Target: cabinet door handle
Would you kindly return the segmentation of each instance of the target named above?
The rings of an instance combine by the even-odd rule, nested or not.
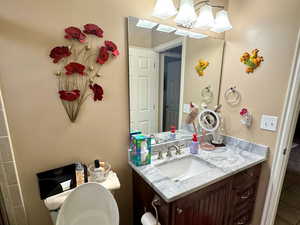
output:
[[[248,190],[245,194],[240,197],[242,199],[248,199],[250,197],[251,193],[249,190]]]
[[[179,215],[183,213],[183,210],[179,208],[176,208],[177,214]]]
[[[247,224],[248,218],[248,216],[244,216],[242,219],[237,222],[237,225],[243,225]]]

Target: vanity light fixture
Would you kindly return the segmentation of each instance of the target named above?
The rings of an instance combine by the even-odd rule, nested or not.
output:
[[[224,6],[216,5],[212,5],[209,0],[200,0],[194,4],[194,0],[180,0],[180,6],[178,14],[172,0],[156,0],[156,4],[152,14],[155,17],[162,19],[166,19],[173,16],[177,14],[175,21],[177,25],[183,27],[191,29],[192,28],[198,28],[204,30],[209,30],[214,32],[219,33],[232,29],[232,26],[229,20],[228,16],[228,12],[224,10]],[[214,20],[213,8],[218,8],[222,10],[216,13],[216,17]],[[196,11],[200,10],[198,18],[196,12]],[[198,6],[204,4],[199,10]]]
[[[205,5],[200,8],[200,10],[199,15],[195,24],[194,27],[197,28],[204,30],[208,30],[212,28],[213,27],[215,22],[214,19],[212,8],[210,5],[205,4]]]
[[[208,37],[208,35],[202,34],[201,33],[189,32],[188,35],[190,38],[200,39]]]
[[[187,28],[191,28],[196,20],[197,18],[196,12],[195,11],[194,4],[193,0],[181,0],[180,2],[180,6],[179,11],[175,19],[176,24]]]
[[[176,30],[176,28],[169,26],[161,24],[157,27],[157,29],[155,30],[168,33],[172,32]]]
[[[157,0],[153,11],[152,16],[162,19],[167,19],[177,14],[177,11],[174,5],[172,0]]]
[[[220,10],[222,11],[217,12],[214,26],[211,29],[211,31],[219,33],[232,29],[232,26],[229,20],[228,13],[228,12],[224,10]]]
[[[157,25],[159,23],[156,23],[151,21],[140,19],[139,19],[138,23],[135,25],[138,27],[149,29],[151,29]]]
[[[183,36],[188,36],[190,32],[186,30],[178,29],[177,29],[175,33],[176,35]]]

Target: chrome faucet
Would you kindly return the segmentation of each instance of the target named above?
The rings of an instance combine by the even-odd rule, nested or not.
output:
[[[172,155],[171,150],[173,149],[177,150],[175,152],[176,155],[180,155],[181,154],[181,150],[180,146],[174,145],[172,145],[168,147],[167,156],[168,158],[172,157]]]

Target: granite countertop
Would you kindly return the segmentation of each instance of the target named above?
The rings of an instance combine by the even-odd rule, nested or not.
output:
[[[157,154],[152,156],[152,163],[149,165],[137,167],[129,161],[130,166],[168,203],[201,189],[235,174],[241,171],[263,162],[267,159],[268,150],[267,146],[251,143],[241,139],[226,136],[224,141],[226,146],[217,148],[212,151],[199,150],[199,154],[193,155],[189,153],[189,148],[182,148],[183,154],[176,156],[174,150],[171,158],[167,159],[164,152],[164,158],[161,160],[157,159]],[[195,159],[200,161],[205,164],[207,164],[204,170],[196,175],[183,180],[177,179],[175,180],[165,176],[157,166],[168,163],[168,161],[179,160],[191,156]]]

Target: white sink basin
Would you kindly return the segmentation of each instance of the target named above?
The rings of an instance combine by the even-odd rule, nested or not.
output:
[[[194,156],[190,155],[179,159],[175,159],[170,161],[168,161],[156,166],[159,170],[162,175],[166,176],[176,182],[182,181],[195,176],[205,173],[215,167],[209,163],[198,158]]]

